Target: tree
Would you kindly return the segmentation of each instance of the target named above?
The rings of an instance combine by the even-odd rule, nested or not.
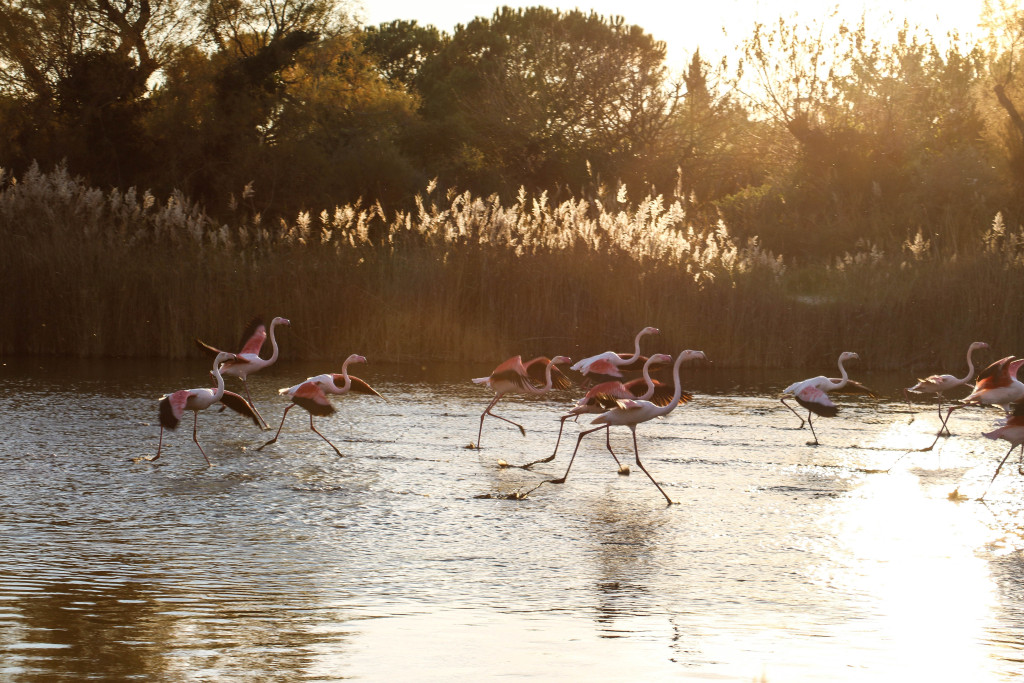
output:
[[[439,150],[448,163],[438,171],[453,183],[482,190],[514,189],[520,185],[551,188],[563,183],[576,189],[588,181],[587,164],[604,177],[615,179],[626,162],[646,156],[665,126],[680,94],[666,89],[665,46],[635,26],[628,25],[620,18],[606,19],[594,13],[560,12],[538,7],[526,9],[501,8],[490,18],[480,18],[457,28],[435,57],[427,59],[420,72],[419,84],[425,127],[423,158],[435,157]]]

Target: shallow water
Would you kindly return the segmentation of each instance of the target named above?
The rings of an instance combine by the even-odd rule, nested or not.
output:
[[[315,422],[345,455],[341,459],[310,430],[306,412],[291,410],[279,442],[258,453],[254,448],[272,436],[229,412],[206,411],[199,416],[199,438],[215,466],[209,469],[191,438],[191,416],[164,438],[164,455],[152,464],[131,459],[155,453],[159,431],[155,399],[166,391],[207,384],[206,370],[195,363],[5,359],[0,375],[0,677],[24,682],[88,678],[202,680],[278,679],[467,680],[494,678],[620,680],[1008,680],[1024,672],[1024,479],[1010,462],[982,504],[978,501],[1007,445],[978,437],[994,423],[994,413],[962,409],[950,422],[955,435],[923,453],[939,425],[934,404],[911,407],[897,400],[839,397],[840,416],[815,421],[821,446],[807,446],[810,433],[777,400],[778,389],[804,374],[683,370],[694,401],[637,430],[642,460],[677,505],[670,506],[634,462],[629,430],[613,433],[612,445],[634,472],[620,477],[599,433],[585,439],[565,485],[544,484],[521,500],[508,497],[564,473],[579,431],[590,422],[569,423],[557,458],[530,471],[497,466],[545,457],[553,449],[559,416],[578,392],[537,399],[505,398],[494,411],[524,424],[527,436],[500,420],[485,422],[482,451],[469,450],[490,392],[467,381],[491,369],[358,366],[356,372],[389,398],[342,397],[336,415]],[[285,405],[275,389],[331,368],[282,362],[250,380],[256,404],[275,428]],[[857,376],[895,398],[903,377]],[[949,500],[955,488],[969,499]]]

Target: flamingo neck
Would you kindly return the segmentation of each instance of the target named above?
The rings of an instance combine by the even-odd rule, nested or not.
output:
[[[635,361],[639,358],[640,354],[640,340],[642,336],[646,333],[642,331],[638,333],[635,339],[634,352],[632,356],[628,358],[623,360],[623,364],[631,363]]]
[[[653,411],[656,416],[666,415],[672,411],[678,404],[681,398],[682,394],[680,378],[680,368],[681,364],[685,358],[684,354],[680,353],[673,366],[673,373],[674,389],[672,399],[668,404]]]
[[[647,390],[640,400],[650,400],[653,396],[655,392],[655,386],[654,382],[650,376],[650,366],[653,359],[649,359],[643,366],[643,377],[647,384]]]
[[[351,379],[348,373],[348,366],[351,361],[351,356],[345,360],[343,364],[341,373],[344,379],[343,386],[338,388],[343,392],[348,391],[351,385]]]
[[[218,401],[224,396],[225,386],[224,379],[219,366],[219,364],[215,359],[213,371],[217,384],[214,394],[214,402]]]
[[[968,367],[968,372],[966,376],[960,381],[963,383],[967,383],[974,377],[975,373],[975,367],[973,363],[972,355],[975,349],[972,345],[968,350],[966,356]]]
[[[274,363],[278,359],[279,349],[276,341],[275,330],[277,323],[276,319],[270,323],[269,335],[272,349],[272,353],[267,362],[268,365]]]
[[[840,371],[841,377],[839,382],[833,383],[832,390],[839,389],[845,387],[849,380],[848,375],[843,363],[844,362],[842,358],[838,362],[838,366]]]

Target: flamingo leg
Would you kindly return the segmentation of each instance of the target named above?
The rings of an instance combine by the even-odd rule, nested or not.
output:
[[[808,441],[808,445],[815,445],[820,445],[813,426],[812,418],[812,414],[809,410],[807,421],[810,428],[814,437],[814,442],[812,444]]]
[[[255,413],[262,425],[262,429],[266,430],[270,428],[256,407],[250,395],[247,383],[247,378],[243,378],[243,386],[245,390],[247,400],[254,413]]]
[[[158,450],[155,456],[141,456],[138,458],[136,458],[132,461],[136,463],[143,461],[150,461],[148,462],[156,461],[161,456],[163,430],[164,431],[163,425],[161,425],[160,434],[158,445]]]
[[[481,415],[480,422],[480,427],[478,432],[477,449],[480,449],[480,441],[482,433],[482,428],[484,420],[487,415],[502,420],[519,428],[522,435],[525,436],[525,430],[523,426],[507,418],[493,414],[491,411],[492,409],[504,394],[500,394],[493,399]]]
[[[283,427],[283,424],[288,412],[296,404],[292,403],[285,408],[280,425],[274,437],[270,440],[266,442],[255,450],[261,451],[264,447],[273,443],[277,441]]]
[[[636,463],[650,479],[666,499],[669,505],[675,504],[674,502],[656,481],[644,466],[640,459],[636,438],[635,426],[631,426],[631,430],[633,435],[633,439]]]
[[[803,417],[791,406],[787,402],[785,397],[782,397],[780,400],[783,404],[801,420],[801,426],[797,429],[802,429],[804,425],[805,421]]]
[[[569,418],[572,414],[568,414],[560,417],[560,428],[553,453],[548,457],[533,461],[521,466],[522,469],[528,469],[536,464],[544,463],[552,461],[556,456],[560,441],[561,436],[563,432],[565,420]]]
[[[209,459],[201,445],[198,441],[197,436],[198,409],[194,413],[194,422],[193,439],[197,446],[200,450],[207,462],[209,467],[212,467],[212,464]]]
[[[1001,461],[984,493],[979,497],[979,501],[984,499],[999,473],[1003,465],[1012,453],[1017,448],[1017,444],[1013,444]],[[1022,453],[1024,453],[1024,444],[1021,444],[1022,449]]]
[[[336,453],[340,457],[344,457],[334,444],[325,436],[314,427],[313,422],[313,416],[310,412],[310,428],[332,447]]]
[[[550,480],[547,481],[550,483],[561,484],[565,482],[583,438],[588,435],[605,427],[602,426],[581,432],[578,437],[576,446],[565,473],[561,478]]]
[[[613,450],[610,443],[610,425],[605,425],[606,435],[606,446],[608,450],[617,464],[619,474],[629,474],[628,466],[625,468],[619,460]]]
[[[948,421],[952,412],[957,409],[965,406],[961,405],[954,405],[947,411],[945,419],[943,420],[939,431],[930,445],[921,451],[929,451],[933,449],[938,440],[943,434],[943,427],[948,431]]]

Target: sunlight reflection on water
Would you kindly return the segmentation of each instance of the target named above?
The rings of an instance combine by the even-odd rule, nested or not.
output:
[[[468,450],[489,395],[467,381],[479,368],[413,381],[400,368],[369,368],[361,374],[390,400],[339,400],[339,415],[317,422],[346,455],[339,459],[299,418],[285,426],[280,443],[256,453],[265,436],[229,413],[200,416],[200,437],[216,466],[207,470],[187,428],[168,435],[160,462],[133,464],[129,460],[156,449],[155,397],[201,374],[191,364],[38,362],[0,371],[0,534],[0,675],[26,680],[77,679],[100,673],[113,678],[244,679],[259,671],[283,678],[472,679],[512,675],[536,679],[643,680],[678,677],[712,680],[1008,680],[1023,670],[1024,591],[1022,479],[1013,466],[1001,474],[984,505],[976,501],[1006,449],[977,435],[992,424],[992,413],[963,410],[951,424],[954,434],[925,453],[939,423],[933,406],[844,398],[838,419],[816,421],[821,447],[807,447],[809,432],[779,404],[769,377],[762,392],[726,378],[723,390],[701,376],[693,403],[638,429],[638,445],[652,474],[679,504],[669,508],[642,472],[619,476],[599,434],[584,440],[567,483],[542,486],[523,501],[492,498],[562,474],[584,421],[568,423],[558,458],[531,471],[498,468],[497,460],[520,463],[548,454],[570,395],[502,401],[500,412],[524,423],[528,435],[497,421],[485,423],[484,450]],[[275,390],[324,368],[281,365],[252,381],[254,397],[272,423],[284,407]],[[632,440],[625,429],[612,435],[612,447],[631,464]],[[955,488],[969,499],[949,500]]]

